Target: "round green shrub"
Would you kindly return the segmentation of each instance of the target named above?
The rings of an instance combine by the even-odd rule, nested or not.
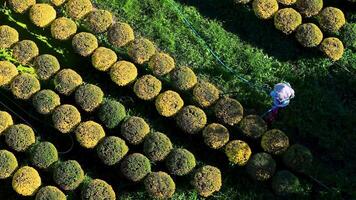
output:
[[[4,131],[8,129],[9,127],[13,125],[13,120],[10,114],[4,111],[0,111],[0,137],[4,132]]]
[[[258,153],[252,156],[250,160],[248,161],[246,166],[247,172],[252,179],[258,181],[265,181],[269,179],[274,175],[276,168],[276,163],[275,161],[270,154],[262,152],[263,153]]]
[[[19,34],[15,29],[11,27],[6,25],[2,25],[1,27],[0,25],[0,48],[9,48],[14,44],[19,41]]]
[[[84,200],[116,200],[116,195],[111,185],[104,181],[99,179],[93,179],[95,180],[91,180],[83,189],[81,193],[81,199]]]
[[[68,96],[72,94],[76,89],[79,86],[83,83],[83,81],[81,77],[78,73],[71,69],[63,69],[55,75],[54,80],[54,84],[56,91],[58,91],[60,94]]]
[[[277,155],[282,153],[286,151],[289,146],[289,139],[285,133],[280,130],[276,129],[273,129],[266,132],[262,135],[261,144],[262,149],[267,152],[272,154]]]
[[[12,94],[17,98],[19,99],[26,100],[30,99],[34,94],[40,90],[40,83],[38,79],[34,76],[30,74],[26,73],[24,73],[15,77],[12,82],[10,86]]]
[[[344,14],[340,9],[333,7],[325,7],[318,16],[318,21],[320,25],[321,29],[322,29],[327,32],[332,33],[338,33],[339,30],[345,25],[346,21]]]
[[[184,105],[184,101],[183,100],[177,92],[170,90],[168,90],[158,95],[158,96],[155,101],[155,105],[156,109],[160,115],[167,117],[171,117],[177,114],[181,109]]]
[[[312,23],[306,23],[299,26],[298,27],[296,31],[296,37],[298,41],[302,46],[307,47],[314,47],[318,46],[321,42],[323,38],[323,34],[319,28],[319,27]]]
[[[58,7],[65,3],[66,0],[51,0],[51,2],[53,5]]]
[[[348,47],[354,50],[356,50],[356,23],[346,23],[346,25],[342,28],[341,33],[342,40],[346,47]]]
[[[17,124],[9,127],[5,132],[5,140],[6,144],[14,150],[18,152],[23,152],[27,150],[31,145],[35,143],[35,134],[32,128],[24,124]]]
[[[106,31],[111,25],[113,22],[113,17],[111,13],[109,11],[105,10],[95,10],[91,12],[86,16],[85,21],[86,24],[91,31],[91,32],[98,33],[102,33]]]
[[[218,149],[222,147],[229,141],[229,137],[230,137],[228,129],[222,125],[217,123],[212,123],[205,127],[203,131],[203,135],[204,143],[208,146],[213,149]]]
[[[133,116],[124,121],[123,124],[121,126],[121,133],[124,138],[131,144],[136,145],[140,144],[149,133],[150,132],[150,128],[149,126],[143,118]]]
[[[207,122],[207,117],[204,111],[201,109],[197,107],[190,105],[182,108],[180,112],[177,115],[176,121],[179,128],[180,128],[185,132],[191,134],[195,134],[201,131],[205,126]]]
[[[225,153],[231,163],[239,166],[243,166],[247,164],[247,163],[250,158],[252,151],[251,153],[251,149],[247,143],[241,140],[231,140],[225,147]]]
[[[198,81],[196,76],[194,72],[188,67],[183,66],[174,70],[171,75],[172,83],[174,87],[180,90],[184,91],[188,90],[192,88],[196,85]]]
[[[55,128],[62,133],[67,133],[72,132],[77,125],[81,122],[81,115],[77,108],[73,106],[68,104],[64,104],[56,108],[53,113],[52,117],[52,121]]]
[[[0,87],[3,86],[9,85],[14,78],[18,75],[18,71],[15,65],[14,66],[11,62],[5,61],[0,61]]]
[[[34,67],[36,71],[36,73],[40,80],[47,80],[50,78],[60,70],[60,66],[59,62],[56,57],[53,56],[48,54],[44,54],[39,56],[34,59]]]
[[[125,119],[126,115],[126,111],[124,105],[123,106],[120,102],[113,100],[106,100],[100,107],[98,110],[98,117],[107,128],[112,129],[116,127]]]
[[[191,152],[187,150],[182,148],[177,148],[179,149],[174,149],[170,152],[165,161],[166,166],[171,175],[182,176],[186,175],[192,171],[195,167],[196,165],[196,161],[195,157]]]
[[[64,190],[74,190],[81,184],[84,179],[84,172],[80,165],[77,161],[73,160],[70,160],[62,162],[55,166],[53,173],[53,178],[54,182],[58,185]]]
[[[116,62],[118,58],[116,54],[113,50],[103,47],[98,47],[94,52],[91,57],[92,64],[94,67],[95,68],[100,71],[105,71],[109,70],[112,65]]]
[[[10,177],[17,168],[18,167],[18,163],[16,158],[14,154],[6,150],[0,150],[0,179],[5,179]]]
[[[65,194],[60,190],[57,187],[53,186],[46,186],[44,187],[43,187],[38,191],[36,195],[35,200],[67,200],[67,198]]]
[[[159,171],[161,172],[153,172],[148,175],[145,179],[144,181],[144,185],[146,190],[152,198],[159,199],[168,199],[172,197],[175,191],[176,186],[171,176],[164,172]]]
[[[267,130],[267,125],[266,123],[260,116],[256,115],[248,115],[242,119],[239,125],[242,132],[245,135],[252,138],[258,138],[262,136]]]
[[[156,52],[156,48],[154,44],[149,40],[144,38],[138,38],[140,39],[136,39],[129,44],[128,49],[128,54],[135,63],[142,64],[150,60],[150,59]]]
[[[15,44],[14,45],[12,49],[13,51],[13,56],[18,62],[22,64],[26,64],[28,63],[34,58],[39,55],[39,50],[35,42],[34,42],[30,40],[23,40],[21,41],[20,41]]]
[[[51,5],[43,3],[39,3],[34,5],[30,8],[29,15],[29,17],[32,23],[37,26],[41,28],[43,28],[47,26],[53,22],[56,18],[56,11]]]
[[[252,4],[254,12],[257,17],[261,19],[268,19],[272,18],[279,8],[277,0],[253,0],[253,2]]]
[[[204,196],[202,197],[207,197],[211,196],[214,192],[218,192],[221,188],[222,184],[222,180],[221,171],[217,168],[213,166],[207,165],[198,169],[195,173],[191,182],[195,189],[198,191],[199,195]]]
[[[21,13],[21,14],[26,12],[30,7],[36,4],[36,0],[8,0],[9,6],[11,9],[17,13]]]
[[[98,42],[97,38],[93,34],[85,32],[80,32],[82,33],[78,33],[73,37],[72,41],[72,45],[75,51],[79,54],[84,57],[86,57],[92,54],[98,47]]]
[[[33,96],[32,101],[34,107],[38,113],[43,114],[50,114],[55,108],[61,104],[59,95],[54,92],[51,90],[41,90]]]
[[[296,3],[298,1],[296,0],[278,0],[278,3],[288,6],[288,5],[292,5]]]
[[[133,82],[136,78],[138,74],[138,71],[136,67],[133,63],[125,61],[121,61],[117,62],[112,66],[110,70],[110,74],[111,80],[117,84],[119,86],[125,86]]]
[[[147,136],[144,142],[144,146],[143,149],[144,153],[151,161],[155,162],[159,161],[163,161],[171,151],[173,147],[171,140],[165,134],[158,132],[153,132]]]
[[[75,19],[73,20],[78,20],[84,17],[94,9],[90,0],[70,0],[65,4],[66,12],[70,18]]]
[[[74,21],[68,18],[62,17],[60,17],[53,21],[53,22],[51,25],[51,33],[52,37],[58,40],[67,40],[71,38],[77,31],[77,26]]]
[[[133,90],[137,97],[143,100],[151,100],[155,98],[160,92],[162,88],[162,84],[160,80],[159,80],[155,77],[151,75],[145,75],[136,80]]]
[[[323,6],[323,0],[297,0],[296,5],[297,10],[304,16],[306,17],[310,17],[316,15],[322,10]]]
[[[145,178],[147,174],[151,173],[151,165],[149,159],[143,155],[139,153],[135,153],[128,155],[122,162],[120,167],[122,175],[123,174],[128,180],[135,182],[137,182]]]
[[[126,23],[117,22],[110,27],[107,34],[108,34],[108,39],[111,44],[118,48],[122,47],[126,45],[135,39],[134,34],[134,32],[130,25]]]
[[[289,196],[298,193],[300,190],[300,183],[298,177],[297,177],[293,174],[290,172],[286,170],[282,170],[284,171],[278,171],[274,177],[272,179],[272,188],[275,193],[280,196]]]
[[[40,142],[39,144],[35,145],[34,149],[31,152],[30,160],[33,165],[41,169],[45,169],[49,168],[52,164],[58,161],[58,153],[56,148],[52,143],[48,142]]]
[[[99,142],[99,141],[105,137],[105,132],[102,126],[99,124],[93,121],[85,121],[87,122],[83,122],[78,125],[75,131],[76,137],[77,140],[82,147],[90,149],[94,148]]]
[[[335,61],[339,60],[342,58],[344,51],[344,47],[342,42],[337,38],[333,37],[328,37],[330,38],[325,38],[320,45],[320,50],[328,57],[332,60]]]
[[[302,24],[302,15],[292,8],[285,8],[279,10],[274,17],[274,24],[276,28],[276,29],[281,31],[285,34],[289,35],[290,34],[296,30],[298,26]]]
[[[92,84],[85,84],[80,86],[79,86],[77,90],[75,92],[75,100],[78,105],[85,111],[90,112],[94,111],[97,107],[99,107],[103,100],[104,96],[104,94],[100,87],[97,86]]]
[[[152,56],[148,64],[149,68],[152,70],[154,75],[157,76],[163,76],[171,72],[175,67],[175,62],[173,58],[169,55],[164,53],[156,53],[156,54]]]
[[[126,154],[128,153],[129,149],[125,142],[125,141],[118,137],[114,136],[108,136],[110,137],[105,137],[98,145],[96,149],[98,156],[104,164],[111,166],[116,164],[123,159]]]
[[[307,172],[312,166],[313,157],[311,151],[306,147],[299,144],[295,144],[291,146],[290,146],[287,151],[283,154],[283,161],[286,166],[292,170],[298,172]]]
[[[40,187],[42,183],[41,182],[41,178],[38,172],[33,168],[28,166],[24,166],[17,170],[13,176],[12,181],[12,187],[16,193],[17,193],[23,196],[33,196],[37,191]]]
[[[220,93],[218,89],[212,84],[208,82],[204,81],[199,81],[199,83],[195,85],[195,86],[193,89],[193,98],[196,103],[203,108],[208,107],[215,103],[219,98]]]
[[[241,104],[236,100],[228,97],[223,97],[225,98],[220,98],[217,102],[214,109],[215,115],[220,121],[231,126],[233,126],[237,124],[242,120],[243,116],[243,108]]]

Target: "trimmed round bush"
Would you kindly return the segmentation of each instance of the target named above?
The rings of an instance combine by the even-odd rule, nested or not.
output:
[[[310,17],[316,15],[322,10],[323,6],[323,0],[297,0],[296,5],[297,10],[304,16],[306,17]]]
[[[254,12],[257,17],[261,19],[268,19],[272,18],[279,8],[277,0],[254,0],[252,4]]]
[[[117,62],[112,66],[110,70],[110,74],[111,80],[117,84],[119,86],[125,86],[133,82],[136,78],[138,74],[138,71],[136,67],[133,63],[125,61],[121,61]]]
[[[32,164],[36,167],[37,167],[41,169],[45,169],[49,168],[52,164],[58,161],[58,153],[56,148],[52,143],[48,142],[40,142],[39,144],[35,145],[34,149],[31,152],[31,154],[30,159]]]
[[[169,55],[164,53],[156,53],[156,54],[152,56],[148,64],[149,67],[152,71],[155,76],[163,76],[171,72],[175,67],[175,62],[173,58]]]
[[[50,114],[55,108],[61,104],[59,95],[54,92],[51,90],[41,90],[33,96],[32,101],[34,107],[38,113],[43,114]]]
[[[144,153],[151,161],[155,162],[159,161],[163,161],[171,151],[173,147],[171,140],[164,134],[159,132],[155,132],[148,135],[145,140],[143,149]]]
[[[262,136],[267,130],[267,125],[266,123],[260,116],[256,115],[248,115],[242,119],[239,125],[242,132],[245,135],[252,138],[258,138]]]
[[[318,46],[321,42],[323,38],[323,34],[319,28],[319,27],[312,23],[306,23],[299,26],[298,27],[296,31],[296,38],[297,40],[302,46],[307,47],[314,47]]]
[[[225,147],[225,153],[227,156],[229,161],[233,164],[235,164],[239,166],[243,166],[247,164],[247,163],[250,158],[252,151],[251,153],[251,149],[247,143],[241,140],[231,140]]]
[[[121,172],[128,180],[135,182],[137,182],[145,178],[151,171],[151,165],[149,159],[143,155],[139,153],[133,153],[124,158],[120,166]]]
[[[133,90],[137,97],[143,100],[151,100],[155,98],[160,92],[162,88],[162,84],[160,80],[159,80],[155,77],[151,75],[145,75],[141,77],[135,82]]]
[[[12,149],[18,152],[23,152],[27,150],[31,145],[35,143],[35,134],[32,128],[24,124],[17,124],[9,127],[5,132],[5,141],[8,146]]]
[[[156,109],[160,115],[167,117],[171,117],[177,114],[181,109],[184,105],[184,101],[183,100],[177,92],[170,90],[168,90],[158,95],[158,96],[155,101],[155,105]]]
[[[144,181],[144,185],[146,190],[152,198],[159,199],[168,199],[172,197],[174,193],[176,188],[175,183],[171,177],[171,176],[164,172],[160,171],[158,172],[153,172],[148,175],[145,179]]]
[[[182,148],[177,148],[179,149],[174,149],[170,152],[165,161],[166,166],[170,174],[178,176],[182,176],[186,175],[192,171],[195,167],[196,165],[196,161],[195,157],[191,152],[187,150]]]
[[[66,0],[51,0],[51,2],[53,5],[58,7],[65,3]]]
[[[41,178],[39,174],[36,169],[33,168],[28,166],[24,166],[17,170],[13,176],[12,181],[12,187],[14,191],[23,196],[33,196],[37,191],[41,185]]]
[[[85,19],[86,24],[91,31],[91,32],[98,33],[102,33],[106,31],[111,25],[113,22],[113,17],[111,13],[109,11],[105,10],[94,10],[87,15]]]
[[[296,3],[298,1],[296,0],[278,0],[278,3],[285,5],[292,5]]]
[[[91,180],[83,189],[81,193],[81,199],[84,200],[116,200],[116,195],[111,185],[104,181],[99,179],[93,179],[95,180]]]
[[[31,7],[29,13],[29,17],[32,23],[37,26],[43,28],[47,26],[53,22],[56,18],[56,11],[51,5],[43,3],[38,3],[40,4],[36,4]]]
[[[174,70],[171,75],[171,78],[173,86],[178,89],[184,91],[188,90],[192,88],[196,85],[198,81],[196,76],[193,70],[192,70],[188,67],[183,66]]]
[[[69,16],[75,20],[78,20],[84,17],[94,9],[90,0],[70,0],[65,4],[66,12]]]
[[[34,58],[39,55],[39,50],[35,42],[34,42],[30,40],[23,40],[21,41],[20,41],[15,44],[14,45],[12,49],[13,51],[13,56],[18,62],[22,64],[26,64],[28,63]]]
[[[0,87],[2,86],[6,86],[10,84],[13,79],[18,75],[18,71],[15,65],[10,62],[6,61],[0,61]]]
[[[258,181],[265,181],[269,179],[274,175],[276,168],[276,163],[275,161],[270,154],[262,152],[263,153],[258,153],[252,156],[250,160],[248,161],[246,166],[247,172],[252,179]]]
[[[94,67],[95,68],[100,71],[105,71],[109,70],[112,65],[116,62],[118,58],[116,54],[113,50],[103,47],[98,47],[94,52],[91,57],[92,64]]]
[[[105,137],[98,145],[96,149],[98,156],[104,164],[111,166],[116,164],[123,159],[126,154],[128,153],[129,149],[125,142],[125,141],[118,137],[114,136],[108,136],[110,137]]]
[[[76,88],[80,86],[83,82],[82,78],[78,73],[71,69],[63,69],[55,75],[54,79],[54,83],[55,89],[56,91],[63,95],[69,96],[70,95],[76,90]]]
[[[354,50],[356,50],[356,23],[346,23],[346,25],[342,28],[341,33],[342,40],[346,47],[348,47]]]
[[[292,170],[298,172],[307,172],[312,166],[313,157],[311,151],[306,147],[302,145],[298,144],[293,144],[295,145],[290,146],[287,151],[283,154],[283,161],[286,166]]]
[[[185,132],[191,134],[195,134],[201,131],[205,126],[207,122],[207,117],[204,111],[201,109],[197,107],[190,105],[182,108],[182,109],[177,115],[176,121],[179,128],[180,128]]]
[[[0,137],[4,132],[4,131],[8,129],[9,127],[13,125],[13,121],[12,116],[8,113],[4,111],[0,111]]]
[[[261,140],[261,146],[263,150],[269,153],[276,155],[280,154],[286,151],[289,146],[289,139],[285,133],[280,130],[276,129],[272,129],[264,133]]]
[[[333,7],[325,7],[318,16],[318,21],[320,25],[321,29],[322,29],[327,32],[332,33],[338,33],[339,30],[345,25],[346,21],[344,14],[340,9]]]
[[[17,98],[19,99],[26,100],[30,99],[34,94],[40,90],[40,83],[38,79],[34,76],[30,74],[26,73],[24,73],[15,77],[12,82],[10,86],[12,94]]]
[[[51,33],[52,37],[58,40],[67,40],[71,38],[77,31],[77,26],[74,21],[68,18],[62,17],[60,17],[53,21],[53,22],[51,25]]]
[[[280,196],[289,196],[295,194],[299,192],[301,187],[298,177],[297,177],[293,174],[290,172],[286,170],[281,170],[283,171],[278,171],[274,177],[272,179],[272,188],[275,193]]]
[[[9,48],[14,44],[19,41],[19,34],[15,29],[11,27],[6,25],[2,25],[1,27],[0,25],[0,48]]]
[[[59,131],[62,133],[67,133],[72,132],[77,125],[81,122],[81,115],[77,108],[73,106],[68,104],[65,104],[60,106],[55,109],[52,115],[52,119],[54,127]]]
[[[77,161],[73,160],[70,160],[62,162],[55,166],[53,173],[53,178],[54,182],[58,185],[64,190],[74,190],[81,184],[84,179],[84,172],[80,165]]]
[[[65,194],[60,190],[57,187],[53,186],[46,186],[44,187],[43,187],[38,191],[36,195],[35,200],[67,200],[67,198]]]
[[[285,34],[289,35],[290,34],[296,30],[298,26],[302,24],[302,15],[292,8],[285,8],[279,10],[274,17],[274,24],[276,28],[276,29],[281,31]]]
[[[154,44],[149,40],[144,38],[135,39],[135,40],[129,44],[128,49],[128,54],[135,63],[142,64],[150,60],[150,59],[156,52],[156,48]]]
[[[16,158],[14,154],[6,150],[0,150],[0,179],[5,179],[10,177],[17,168],[18,167],[18,163]]]
[[[83,85],[78,87],[78,88],[75,92],[75,100],[78,105],[85,111],[90,112],[94,111],[97,107],[99,107],[103,100],[104,96],[104,94],[100,87],[97,86],[92,84],[85,84]]]
[[[98,47],[98,42],[97,38],[93,34],[85,32],[82,32],[75,35],[72,40],[72,45],[75,51],[79,54],[84,57],[86,57],[92,54]]]
[[[50,78],[60,70],[60,66],[59,62],[56,57],[53,56],[48,54],[44,54],[39,56],[34,59],[34,67],[36,71],[36,73],[40,80],[47,80]]]
[[[32,6],[36,4],[36,0],[8,0],[7,2],[9,3],[9,7],[14,11],[17,13],[21,13],[21,14],[25,12]]]
[[[207,165],[198,169],[195,173],[191,182],[195,189],[198,191],[199,195],[204,196],[202,197],[207,197],[211,196],[214,192],[218,192],[221,188],[222,184],[222,178],[221,171],[217,168],[213,166]]]
[[[242,120],[243,116],[243,108],[241,104],[236,100],[228,97],[223,97],[225,98],[220,98],[217,102],[214,109],[215,115],[220,121],[231,126],[233,126],[237,124]]]
[[[120,102],[113,100],[106,100],[100,107],[98,110],[98,117],[107,128],[112,129],[116,127],[125,119],[126,115],[126,111],[124,105],[123,106]]]
[[[150,132],[150,128],[149,126],[144,119],[140,117],[133,116],[124,121],[123,124],[121,126],[121,133],[124,138],[131,144],[136,145],[140,144],[149,133]]]
[[[108,34],[108,39],[111,44],[118,48],[122,47],[126,45],[135,39],[134,34],[134,32],[130,25],[126,23],[117,22],[110,27],[107,34]]]
[[[90,149],[94,148],[99,142],[99,141],[105,137],[105,132],[102,126],[99,124],[93,121],[87,121],[79,124],[75,131],[76,137],[77,140],[82,147]]]
[[[212,123],[205,127],[203,131],[203,135],[204,143],[208,146],[213,149],[218,149],[224,146],[229,140],[229,132],[227,128],[220,124],[216,123]]]
[[[220,93],[218,89],[212,84],[208,82],[204,81],[200,81],[193,89],[193,98],[196,103],[203,108],[208,107],[215,103],[219,98]]]
[[[342,42],[337,38],[333,37],[328,37],[330,38],[325,38],[322,42],[320,46],[320,50],[328,57],[332,60],[335,61],[339,60],[342,58],[344,51],[344,47]]]

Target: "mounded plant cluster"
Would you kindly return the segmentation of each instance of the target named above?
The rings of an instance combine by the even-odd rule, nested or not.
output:
[[[10,114],[4,111],[0,111],[0,136],[4,134],[4,133],[9,127],[13,125],[13,120]]]
[[[273,129],[266,132],[262,135],[261,142],[261,146],[263,150],[269,153],[276,155],[281,154],[286,151],[289,146],[289,139],[287,135],[285,133],[280,130],[277,129]]]
[[[220,124],[216,123],[212,123],[205,127],[202,133],[204,141],[204,143],[208,146],[213,149],[217,149],[221,148],[229,141],[230,137],[230,135],[228,129],[224,126]]]
[[[12,81],[18,74],[18,71],[15,65],[10,62],[6,61],[0,61],[0,87],[9,85]]]
[[[165,161],[166,165],[167,168],[171,175],[172,174],[178,176],[182,176],[186,175],[192,171],[195,168],[196,164],[195,156],[189,151],[185,149],[179,148],[177,149],[173,149],[168,156]]]
[[[150,160],[145,156],[139,153],[134,153],[125,157],[121,163],[120,170],[121,168],[121,173],[129,180],[135,182],[137,182],[143,180],[151,171],[151,167]]]
[[[35,146],[31,152],[30,158],[32,164],[38,168],[42,169],[46,169],[50,167],[53,164],[58,161],[59,157],[58,158],[58,153],[56,148],[52,143],[48,142],[40,142],[40,143],[35,145]]]
[[[74,190],[81,184],[84,179],[84,172],[80,165],[77,161],[73,160],[69,160],[67,161],[61,162],[55,166],[53,173],[53,178],[54,182],[64,190],[68,191],[69,190]]]
[[[136,145],[140,144],[149,133],[150,132],[150,128],[149,126],[144,119],[140,117],[132,116],[133,117],[129,117],[126,121],[125,120],[121,126],[121,135],[131,144]]]
[[[172,85],[179,90],[184,91],[189,90],[194,87],[197,83],[198,81],[197,77],[192,69],[188,67],[184,66],[177,68],[171,73],[171,75]]]
[[[97,154],[101,161],[105,164],[111,166],[116,164],[123,159],[126,154],[128,153],[129,149],[125,142],[125,141],[118,137],[114,136],[108,136],[110,137],[105,137],[98,145],[96,148]]]
[[[231,140],[225,147],[225,153],[231,163],[235,165],[242,166],[246,165],[252,153],[251,149],[247,143],[241,140]]]
[[[13,56],[19,63],[24,64],[28,64],[34,58],[38,56],[39,54],[39,50],[35,42],[34,42],[30,40],[23,40],[14,44],[12,47],[13,52],[12,53]]]
[[[150,134],[149,134],[145,140],[143,150],[145,155],[152,161],[162,161],[166,158],[173,148],[173,146],[171,140],[164,134],[159,132],[155,132]]]
[[[51,5],[42,3],[38,3],[40,4],[36,4],[31,7],[29,13],[29,17],[32,23],[41,28],[43,28],[47,26],[56,19],[56,11]]]
[[[0,25],[0,48],[10,48],[11,46],[19,41],[19,34],[15,29],[11,27],[6,25],[2,25],[1,27]]]
[[[76,90],[76,88],[80,86],[83,82],[82,78],[78,73],[71,69],[63,69],[56,74],[54,78],[54,86],[56,91],[63,95],[69,96],[70,95]]]
[[[82,147],[90,149],[95,147],[100,141],[102,139],[105,137],[105,132],[102,126],[99,124],[93,121],[87,121],[85,122],[81,122],[77,127],[75,130],[76,139]]]
[[[269,179],[274,175],[276,168],[276,163],[275,161],[270,154],[262,152],[263,153],[259,153],[252,155],[251,159],[248,161],[246,166],[247,172],[252,179],[258,181],[265,181]]]
[[[164,172],[159,171],[161,172],[152,172],[148,174],[144,181],[144,185],[146,190],[149,194],[152,197],[156,199],[168,199],[172,197],[175,191],[176,186],[174,181],[171,177],[171,176]]]
[[[17,170],[14,174],[12,178],[12,188],[19,194],[23,196],[33,196],[37,191],[41,185],[42,184],[40,175],[39,174],[37,170],[33,168],[28,166],[24,166]]]
[[[114,100],[106,99],[108,100],[104,100],[104,101],[98,109],[98,117],[107,128],[112,129],[116,127],[125,119],[126,115],[126,110],[124,106],[119,102]]]
[[[61,190],[54,186],[44,186],[46,187],[42,187],[36,194],[35,200],[66,200],[67,198],[66,196]]]
[[[155,106],[158,113],[162,116],[167,117],[171,117],[177,114],[181,109],[184,105],[184,101],[183,100],[177,92],[170,90],[168,90],[159,94],[155,101]]]
[[[10,86],[12,94],[17,98],[19,99],[26,100],[30,99],[33,95],[39,91],[41,87],[39,81],[34,75],[26,73],[24,73],[15,77],[12,81]]]
[[[9,127],[5,132],[5,140],[6,144],[14,150],[18,152],[23,152],[27,150],[31,145],[35,143],[35,134],[32,128],[27,125],[23,124],[17,124]]]
[[[18,166],[18,162],[14,154],[9,151],[5,150],[0,150],[0,179],[4,179],[8,178],[14,173]]]
[[[103,47],[98,47],[94,52],[91,57],[92,64],[94,67],[95,68],[100,71],[105,71],[109,70],[112,65],[116,62],[118,58],[116,54],[113,50]]]
[[[91,32],[97,33],[101,33],[106,31],[111,25],[113,22],[113,18],[112,14],[108,11],[104,10],[95,10],[91,12],[85,17],[85,22]]]
[[[151,75],[145,75],[136,80],[133,90],[137,97],[143,100],[151,100],[155,98],[160,92],[162,88],[162,84],[160,80],[159,80],[155,77]]]
[[[51,33],[52,37],[58,40],[60,40],[62,41],[70,39],[77,31],[77,27],[76,23],[72,20],[68,18],[64,17],[60,17],[60,18],[55,19],[51,25]]]
[[[119,86],[125,86],[131,83],[137,78],[138,72],[137,68],[136,67],[133,63],[126,61],[119,61],[112,65],[112,66],[110,69],[110,74],[111,80]]]
[[[111,185],[104,181],[99,179],[94,179],[84,186],[84,189],[82,189],[81,196],[82,200],[97,200],[101,199],[110,200],[114,200],[116,199],[116,195]]]
[[[207,122],[207,117],[204,111],[201,109],[195,106],[190,105],[182,108],[180,112],[177,115],[176,120],[178,127],[179,127],[185,132],[191,134],[196,134],[202,130],[205,126]]]
[[[44,54],[39,56],[34,59],[34,66],[37,75],[40,80],[47,80],[49,79],[60,70],[60,66],[59,62],[55,56],[47,54]]]
[[[81,121],[81,115],[77,108],[73,106],[68,104],[65,104],[60,106],[55,109],[52,115],[52,121],[55,128],[62,133],[67,133],[72,132],[75,128]]]
[[[211,196],[214,192],[218,192],[220,189],[222,185],[222,178],[221,171],[217,168],[213,166],[207,165],[198,169],[193,176],[193,178],[191,182],[194,187],[202,197],[207,197]]]
[[[104,93],[101,89],[101,88],[95,85],[91,84],[83,84],[76,89],[75,94],[75,100],[78,105],[85,111],[87,112],[91,112],[93,111],[100,106],[104,98]]]
[[[219,98],[220,93],[218,89],[212,84],[208,82],[204,81],[200,81],[193,89],[193,97],[200,107],[204,107],[202,108],[208,107],[215,103]]]
[[[33,96],[32,101],[34,107],[38,113],[43,114],[49,114],[53,112],[53,110],[61,104],[59,95],[54,92],[54,91],[45,89],[47,90],[42,90],[38,92]]]

